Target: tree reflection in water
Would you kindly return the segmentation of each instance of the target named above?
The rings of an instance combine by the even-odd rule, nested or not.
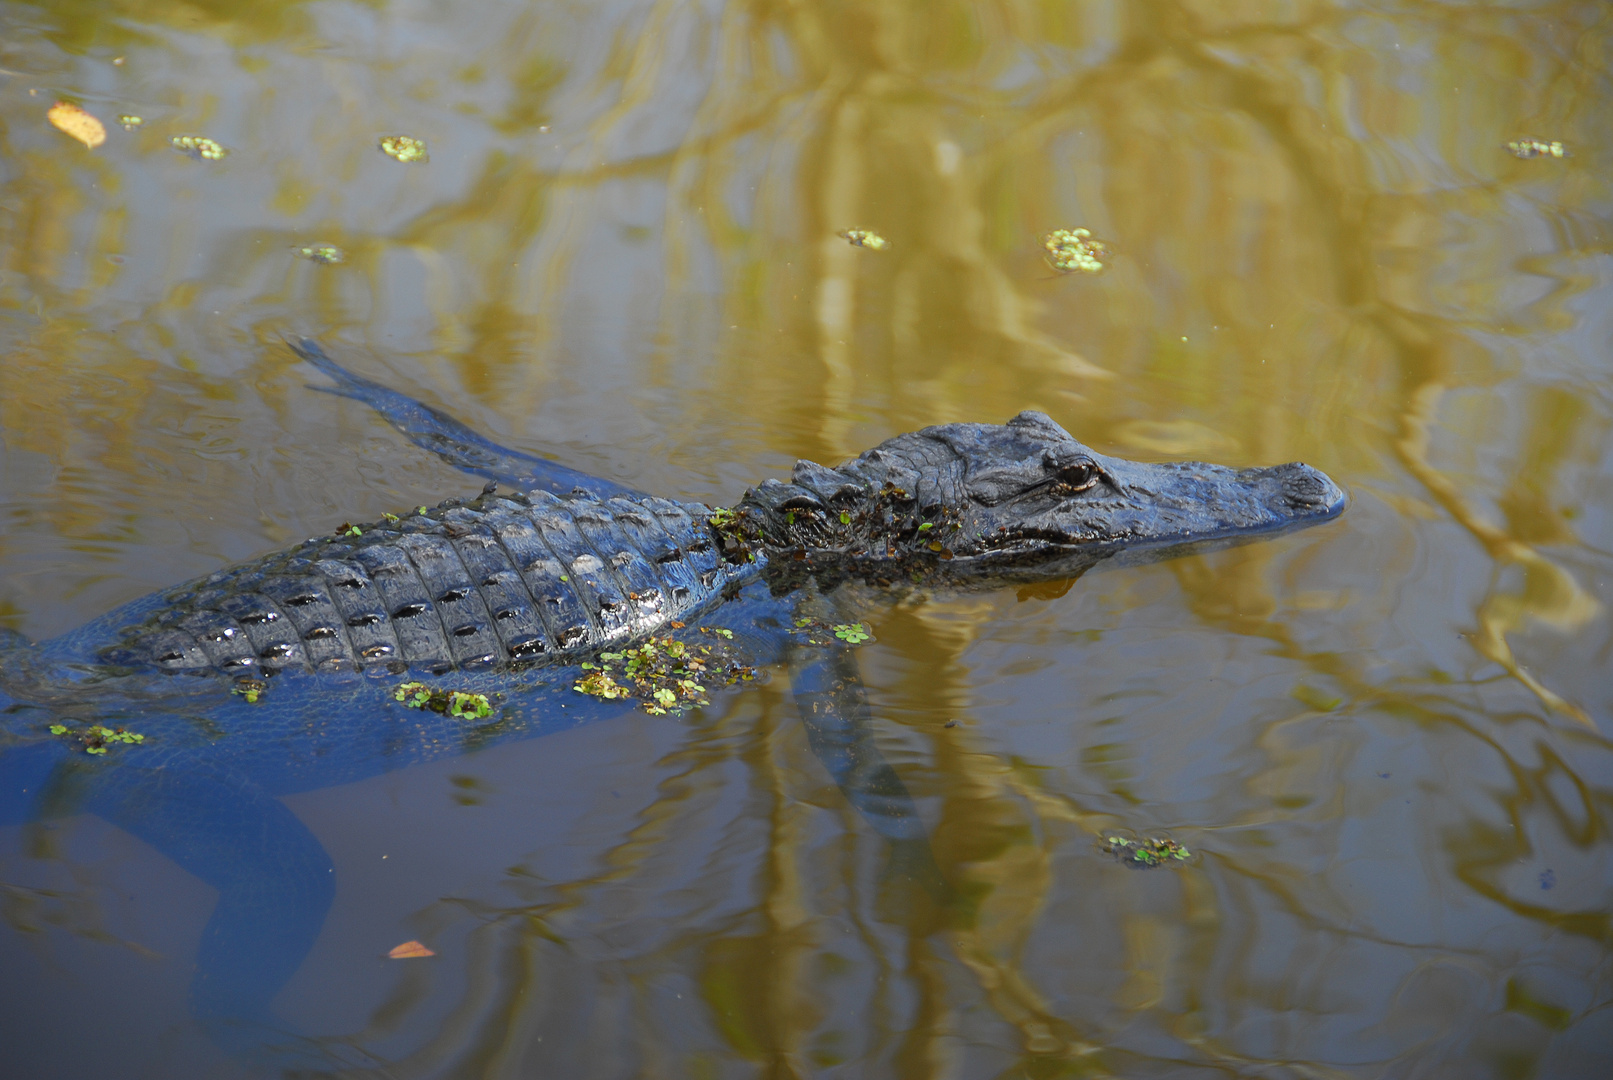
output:
[[[406,454],[364,413],[310,394],[276,342],[285,330],[368,344],[411,390],[514,442],[647,490],[722,503],[797,456],[833,461],[899,429],[1045,408],[1085,442],[1131,456],[1313,461],[1350,487],[1355,509],[1333,533],[1083,579],[1065,596],[939,598],[891,613],[864,658],[887,756],[919,797],[954,903],[916,891],[823,780],[779,687],[756,688],[683,727],[624,729],[290,800],[335,856],[340,886],[326,931],[280,1003],[343,1060],[390,1075],[1209,1075],[1590,1075],[1607,1032],[1609,541],[1605,124],[1610,25],[1598,5],[1078,3],[612,3],[575,8],[484,0],[472,8],[411,4],[7,4],[0,44],[0,440],[6,469],[0,615],[36,639],[209,568],[463,488],[449,471]],[[143,1063],[169,1075],[226,1075],[182,1023],[184,982],[210,899],[151,852],[79,821],[0,834],[8,978],[0,1034],[46,1072]],[[1199,862],[1135,874],[1097,849],[1114,828],[1175,837]],[[1102,274],[1056,275],[1042,259],[1041,236],[1078,226],[1110,246]],[[106,145],[86,151],[43,121],[57,97],[75,100],[109,127]],[[152,984],[86,1033],[84,987],[139,986]],[[430,145],[430,163],[401,166],[375,147],[401,131]],[[181,158],[167,140],[200,132],[232,150],[218,163]],[[434,933],[435,959],[371,964],[393,944]],[[1570,156],[1513,157],[1507,142],[1563,141]],[[891,242],[876,252],[838,237],[856,226]],[[340,248],[340,265],[295,257],[311,244]]]

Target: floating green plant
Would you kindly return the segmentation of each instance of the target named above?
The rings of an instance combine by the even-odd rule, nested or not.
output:
[[[109,728],[99,724],[92,724],[76,729],[62,723],[53,723],[48,729],[52,735],[62,737],[83,747],[88,755],[105,755],[110,746],[120,744],[131,745],[145,742],[145,735],[129,731],[121,727]]]
[[[119,123],[127,130],[133,130],[143,125],[145,121],[142,117],[130,114],[124,114],[117,117]]]
[[[622,687],[606,672],[596,670],[578,682],[573,688],[578,692],[608,700],[612,700],[628,696],[628,690]],[[596,665],[583,665],[588,668]]]
[[[171,137],[170,143],[173,148],[197,160],[220,161],[230,152],[214,140],[201,136],[183,135]]]
[[[805,643],[820,646],[831,646],[838,642],[855,646],[874,639],[870,628],[865,623],[841,624],[831,624],[809,617],[800,617],[793,620],[792,632],[800,636]]]
[[[730,562],[755,561],[753,546],[761,541],[761,531],[755,519],[745,509],[718,508],[712,510],[705,520],[716,535],[724,558]]]
[[[1569,156],[1565,145],[1558,141],[1545,141],[1527,137],[1507,142],[1506,149],[1515,157],[1526,160],[1545,156],[1559,159]]]
[[[393,698],[408,707],[430,711],[460,719],[479,719],[491,715],[493,711],[491,700],[485,695],[458,690],[433,689],[426,684],[417,681],[400,684],[394,691]]]
[[[248,703],[256,704],[262,695],[268,691],[268,684],[265,680],[253,678],[241,678],[236,680],[231,692],[232,694],[243,696]]]
[[[1062,273],[1079,272],[1096,273],[1102,270],[1104,265],[1101,259],[1109,254],[1107,246],[1101,241],[1092,238],[1090,231],[1084,228],[1070,229],[1056,229],[1042,238],[1047,260],[1052,267]]]
[[[382,152],[402,163],[424,163],[430,160],[425,141],[402,135],[391,135],[380,138],[379,145]]]
[[[295,247],[291,250],[298,257],[322,265],[338,265],[345,262],[347,257],[345,252],[337,246],[326,244]]]
[[[1154,837],[1135,840],[1112,835],[1104,837],[1103,850],[1115,856],[1117,860],[1128,865],[1141,868],[1151,868],[1175,862],[1182,862],[1191,858],[1191,850],[1171,839]]]
[[[875,251],[884,251],[890,246],[888,241],[880,235],[870,230],[859,228],[853,228],[841,231],[837,235],[849,242],[853,245]]]
[[[730,685],[756,679],[757,670],[720,642],[717,646],[653,637],[620,651],[600,652],[596,662],[584,662],[581,667],[590,672],[573,686],[577,692],[607,700],[638,698],[645,712],[657,715],[669,713],[680,714],[692,708],[709,704],[706,687],[708,682]],[[702,629],[731,640],[732,631]]]

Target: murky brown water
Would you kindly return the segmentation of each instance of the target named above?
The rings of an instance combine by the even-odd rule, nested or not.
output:
[[[920,798],[942,871],[967,902],[942,909],[886,871],[887,853],[821,772],[778,679],[683,725],[637,717],[286,800],[336,859],[339,891],[323,936],[277,1004],[331,1061],[393,1077],[1597,1077],[1613,1058],[1613,676],[1613,10],[1603,3],[1043,2],[521,2],[107,3],[0,4],[0,609],[5,625],[43,639],[146,592],[331,528],[477,485],[409,446],[360,404],[318,393],[278,335],[308,332],[352,364],[509,442],[657,493],[722,503],[801,456],[831,462],[911,427],[1044,409],[1094,447],[1132,457],[1315,463],[1353,495],[1339,523],[1210,557],[1090,575],[1068,591],[936,600],[887,612],[862,656],[888,757]],[[186,985],[213,893],[151,849],[90,817],[0,833],[0,1048],[14,1077],[228,1077],[252,1072],[204,1039],[186,1013]],[[1097,849],[1115,829],[1171,836],[1196,852],[1188,866],[1132,872]],[[1078,225],[1110,246],[1103,273],[1056,275],[1042,258],[1042,234]],[[55,100],[76,101],[108,128],[92,151],[46,123]],[[430,162],[399,164],[376,146],[394,133],[425,140]],[[1514,158],[1504,144],[1525,135],[1566,145],[1568,157]],[[216,139],[228,156],[196,161],[169,148],[180,134]],[[379,959],[409,937],[431,942],[431,961]],[[835,235],[857,225],[890,241],[878,252]],[[346,259],[326,266],[295,250],[328,243]]]

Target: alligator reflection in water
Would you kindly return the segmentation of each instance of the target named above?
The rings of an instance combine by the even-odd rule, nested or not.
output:
[[[352,527],[133,603],[38,648],[15,645],[1,655],[0,824],[90,811],[148,842],[220,893],[199,951],[191,1007],[222,1043],[257,1052],[288,1039],[269,1004],[309,952],[333,900],[333,862],[280,797],[621,714],[631,701],[574,692],[599,653],[647,641],[693,644],[714,630],[755,665],[787,669],[812,750],[866,824],[891,843],[893,862],[935,893],[945,890],[909,793],[873,744],[871,718],[849,642],[811,629],[857,621],[868,603],[918,590],[982,588],[1074,577],[1101,561],[1150,561],[1324,521],[1341,512],[1345,496],[1327,476],[1301,464],[1241,470],[1199,463],[1141,464],[1094,453],[1041,413],[1024,412],[1004,425],[950,424],[896,437],[835,469],[798,461],[790,482],[765,481],[729,511],[656,498],[493,444],[447,416],[338,367],[310,340],[291,347],[421,446],[490,482],[479,497]],[[424,690],[486,696],[486,709],[406,709],[396,698],[404,673]]]

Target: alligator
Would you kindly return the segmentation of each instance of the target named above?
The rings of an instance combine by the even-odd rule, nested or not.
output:
[[[337,365],[314,340],[288,338],[291,349],[333,381],[327,390],[366,402],[412,442],[487,482],[479,494],[352,526],[128,604],[52,641],[0,648],[0,826],[88,811],[143,839],[220,892],[198,955],[191,1009],[219,1039],[246,1052],[285,1034],[268,1005],[311,948],[334,894],[331,858],[278,796],[345,783],[415,763],[624,714],[704,702],[715,685],[774,670],[788,673],[812,750],[864,821],[915,867],[927,864],[927,837],[899,775],[879,757],[853,651],[869,606],[916,591],[974,589],[1075,578],[1095,565],[1144,562],[1268,536],[1335,518],[1346,498],[1331,478],[1301,463],[1240,470],[1201,462],[1144,464],[1096,453],[1041,412],[1022,412],[1005,424],[951,423],[897,436],[835,468],[800,460],[787,481],[765,480],[727,509],[658,498],[489,441],[455,419]],[[604,676],[609,659],[659,650],[699,659],[656,693]]]

